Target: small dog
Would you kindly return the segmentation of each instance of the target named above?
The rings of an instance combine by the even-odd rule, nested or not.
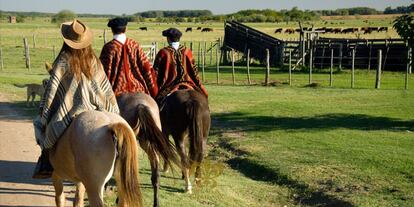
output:
[[[33,108],[34,104],[34,100],[37,94],[41,99],[45,91],[45,89],[49,81],[48,79],[44,79],[42,82],[42,85],[38,84],[22,84],[24,85],[17,84],[13,84],[17,87],[18,87],[22,88],[27,87],[27,101],[26,103],[29,108],[30,104],[29,101],[31,97],[31,105]]]

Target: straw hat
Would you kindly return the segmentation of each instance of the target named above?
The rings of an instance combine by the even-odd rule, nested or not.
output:
[[[81,49],[91,45],[93,37],[91,30],[84,24],[78,20],[74,19],[74,20],[70,22],[66,22],[61,24],[61,32],[65,43],[71,47],[72,48],[77,49]]]

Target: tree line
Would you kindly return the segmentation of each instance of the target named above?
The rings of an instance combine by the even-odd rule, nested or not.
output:
[[[390,7],[385,8],[384,13],[385,14],[406,14],[414,12],[414,4],[412,4],[408,6],[401,6],[397,7],[394,9]]]
[[[331,10],[301,10],[295,7],[289,10],[282,10],[278,11],[270,9],[259,10],[253,9],[243,10],[233,13],[225,15],[214,15],[210,10],[191,10],[165,11],[157,10],[140,12],[130,15],[123,14],[122,16],[128,19],[128,21],[135,22],[155,21],[156,22],[194,22],[217,21],[222,21],[228,19],[233,19],[242,22],[273,22],[296,21],[308,21],[320,19],[320,16],[330,16],[339,15],[343,16],[352,15],[394,14],[405,14],[414,12],[414,4],[407,6],[402,6],[394,8],[388,7],[383,11],[379,11],[373,8],[365,7],[346,8]],[[64,10],[56,14],[41,12],[19,12],[1,11],[0,9],[0,18],[3,19],[9,16],[16,16],[18,22],[24,22],[24,19],[28,17],[51,17],[53,22],[59,23],[61,19],[65,19],[76,17],[95,17],[112,18],[116,15],[102,14],[76,14],[73,12],[68,10]]]

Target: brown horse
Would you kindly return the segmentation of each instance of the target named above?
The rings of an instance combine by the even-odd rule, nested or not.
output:
[[[161,157],[167,165],[171,166],[171,163],[178,163],[178,159],[173,144],[169,141],[168,137],[163,134],[161,130],[161,125],[158,105],[157,104],[152,97],[144,93],[126,93],[118,96],[117,101],[120,108],[121,115],[129,124],[135,132],[135,134],[138,138],[141,148],[145,151],[148,156],[150,162],[152,175],[151,179],[154,192],[153,197],[153,206],[159,206],[158,194],[159,188],[159,157]]]
[[[60,139],[56,146],[50,153],[50,160],[54,168],[52,178],[56,193],[55,200],[57,206],[64,206],[65,197],[63,193],[63,180],[69,180],[76,183],[76,190],[74,206],[83,206],[83,200],[85,189],[87,193],[90,206],[104,206],[103,199],[103,193],[104,185],[111,177],[114,171],[120,199],[119,206],[142,206],[142,201],[138,177],[138,151],[136,139],[134,133],[126,121],[116,114],[107,112],[93,111],[88,111],[82,113],[74,118],[72,122]]]
[[[189,90],[179,90],[166,97],[161,108],[161,121],[163,129],[163,133],[167,136],[172,135],[179,155],[181,159],[181,168],[185,182],[185,191],[192,194],[192,186],[189,178],[190,174],[190,169],[195,166],[195,181],[198,185],[201,181],[201,176],[200,165],[203,159],[206,148],[207,138],[209,132],[211,119],[207,99],[203,94],[193,90]],[[189,145],[189,152],[187,156],[185,143],[188,141]]]

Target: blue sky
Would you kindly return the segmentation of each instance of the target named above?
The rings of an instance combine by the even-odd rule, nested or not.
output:
[[[414,0],[110,0],[57,0],[0,0],[0,10],[11,11],[27,11],[50,12],[57,12],[64,9],[68,9],[78,13],[111,14],[121,15],[122,14],[130,14],[150,10],[170,10],[193,9],[206,9],[210,10],[215,14],[225,14],[244,9],[273,9],[277,10],[284,9],[289,9],[296,6],[302,9],[318,10],[323,9],[329,9],[344,8],[364,6],[375,8],[381,10],[388,6],[394,7],[403,5],[406,6],[414,3]]]

